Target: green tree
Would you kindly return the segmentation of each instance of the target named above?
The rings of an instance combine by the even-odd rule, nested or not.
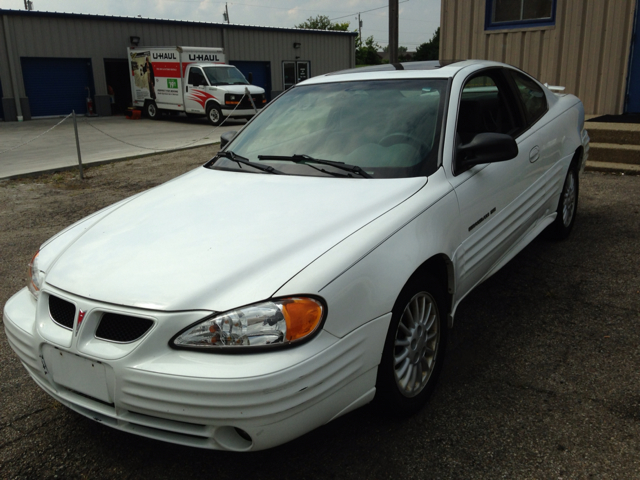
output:
[[[408,49],[406,48],[408,47],[400,46],[398,48],[398,54],[399,58],[406,57]],[[384,49],[382,51],[386,53],[389,52],[389,44],[382,48]]]
[[[382,63],[382,60],[377,52],[380,50],[380,46],[375,41],[372,35],[365,40],[364,45],[360,36],[356,40],[356,65],[377,65]]]
[[[310,17],[304,22],[295,26],[295,28],[306,29],[326,30],[343,31],[348,31],[349,26],[349,22],[339,23],[334,23],[330,21],[329,17],[322,15],[318,15],[315,17]]]
[[[429,60],[439,60],[439,47],[440,27],[438,27],[430,41],[422,44],[417,47],[416,52],[413,58],[414,61]]]

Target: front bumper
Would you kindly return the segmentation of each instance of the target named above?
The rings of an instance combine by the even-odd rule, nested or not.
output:
[[[141,339],[128,345],[115,345],[95,338],[92,312],[105,309],[104,305],[56,291],[52,293],[76,304],[87,313],[81,329],[57,333],[58,325],[50,319],[45,301],[49,292],[43,292],[37,304],[24,288],[8,301],[4,310],[4,325],[9,343],[33,379],[54,398],[79,413],[114,428],[169,442],[204,448],[240,451],[259,450],[282,444],[372,400],[375,393],[376,372],[391,314],[375,319],[341,339],[323,331],[311,341],[294,348],[254,354],[213,354],[170,349],[167,341],[183,327],[204,316],[202,312],[143,312],[156,320],[153,329]],[[70,378],[62,372],[60,358],[72,364],[79,372]],[[142,312],[122,307],[123,314],[131,315]],[[99,377],[87,372],[87,366],[90,372],[100,371]],[[73,335],[70,339],[58,333]]]
[[[263,106],[256,105],[257,109],[257,112],[252,109],[254,108],[247,108],[249,109],[241,108],[235,109],[224,107],[221,109],[223,116],[234,117],[249,117],[259,113]]]

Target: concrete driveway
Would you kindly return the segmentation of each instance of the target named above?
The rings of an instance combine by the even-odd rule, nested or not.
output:
[[[192,119],[182,115],[155,121],[147,119],[131,120],[121,117],[77,117],[78,131],[83,164],[88,164],[128,158],[171,150],[176,150],[220,142],[221,133],[242,128],[246,121],[229,119],[220,127],[213,127],[203,118]],[[78,165],[78,159],[72,118],[68,118],[58,126],[47,132],[62,120],[62,118],[50,118],[21,122],[0,122],[0,179],[13,177],[36,172],[49,171]]]

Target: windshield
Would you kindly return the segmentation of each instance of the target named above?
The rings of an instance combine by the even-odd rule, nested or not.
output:
[[[304,155],[313,159],[335,161],[361,168],[368,175],[358,175],[359,178],[397,178],[429,175],[437,169],[438,155],[443,106],[448,81],[441,79],[398,80],[345,82],[294,87],[268,106],[228,145],[227,149],[251,161],[270,165],[284,173],[302,175],[328,175],[341,176],[334,167],[298,160]],[[219,158],[212,168],[239,169],[246,172],[256,171],[246,167],[242,168],[227,158]],[[287,159],[264,159],[269,156],[288,157],[296,156],[297,160]]]
[[[202,67],[211,85],[247,85],[249,84],[240,71],[235,66],[226,66],[224,67]]]

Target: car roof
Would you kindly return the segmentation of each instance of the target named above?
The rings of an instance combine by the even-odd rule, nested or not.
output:
[[[451,78],[462,69],[475,66],[477,68],[493,66],[508,66],[502,63],[484,60],[436,60],[432,61],[407,62],[363,67],[344,70],[314,77],[303,82],[304,84],[308,84],[350,81],[410,78]]]

